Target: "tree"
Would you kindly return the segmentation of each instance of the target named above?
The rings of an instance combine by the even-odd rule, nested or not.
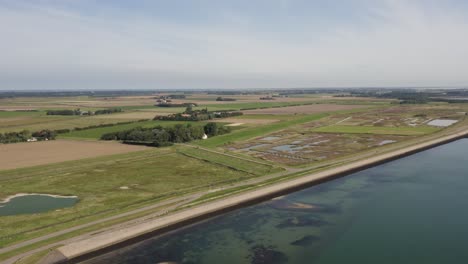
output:
[[[193,105],[192,104],[188,104],[184,113],[189,114],[191,114],[193,111]]]
[[[204,127],[204,132],[209,136],[216,136],[218,133],[218,124],[213,122],[209,122],[211,123],[207,123]]]

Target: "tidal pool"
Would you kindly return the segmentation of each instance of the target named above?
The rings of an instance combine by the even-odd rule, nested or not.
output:
[[[78,202],[78,198],[75,196],[59,196],[43,194],[19,194],[12,197],[1,203],[0,204],[0,216],[5,216],[25,214],[29,214],[40,213],[55,210],[72,206]]]
[[[408,263],[463,263],[468,256],[468,209],[468,156],[466,152],[468,140],[464,139],[356,173],[253,206],[246,207],[166,235],[152,238],[85,261],[89,264],[100,263],[161,263],[168,262],[183,263],[226,264],[251,263],[255,264],[296,263],[377,263],[381,264]]]

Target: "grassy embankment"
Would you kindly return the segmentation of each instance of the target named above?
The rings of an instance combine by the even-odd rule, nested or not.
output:
[[[81,201],[73,207],[55,211],[32,215],[3,216],[0,220],[0,247],[69,227],[151,204],[158,200],[174,197],[215,186],[239,181],[258,176],[278,169],[265,166],[260,166],[258,170],[252,170],[259,165],[251,162],[230,157],[228,163],[226,158],[213,156],[209,153],[203,155],[203,159],[188,157],[201,154],[187,149],[184,154],[175,152],[174,148],[165,148],[112,156],[14,170],[2,171],[0,177],[0,184],[1,188],[0,197],[4,197],[17,193],[42,193],[68,195],[77,195]],[[123,186],[128,186],[129,190],[119,189]]]

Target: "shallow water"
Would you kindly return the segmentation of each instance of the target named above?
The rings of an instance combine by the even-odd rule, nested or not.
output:
[[[427,123],[428,125],[440,127],[447,127],[458,122],[458,120],[442,119],[436,119]]]
[[[468,256],[468,209],[468,156],[466,152],[468,140],[464,139],[325,183],[273,200],[238,210],[162,237],[156,237],[121,249],[85,262],[90,263],[156,263],[173,260],[178,263],[274,263],[426,263],[463,263]]]
[[[268,136],[270,137],[266,137],[259,139],[262,140],[267,141],[271,141],[280,139],[280,137],[272,136]]]
[[[379,146],[381,146],[397,142],[398,141],[392,140],[385,140],[381,141],[378,145]]]
[[[24,214],[30,214],[46,212],[51,210],[55,210],[72,206],[78,202],[78,198],[74,197],[55,197],[43,195],[32,194],[32,195],[23,196],[12,198],[9,202],[5,203],[0,203],[0,216],[4,216]]]

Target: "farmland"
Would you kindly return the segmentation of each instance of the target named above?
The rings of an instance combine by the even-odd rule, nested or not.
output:
[[[0,170],[12,169],[66,161],[123,153],[144,150],[146,147],[117,144],[110,142],[95,142],[83,141],[61,140],[54,140],[56,141],[45,142],[22,143],[14,144],[0,145]]]
[[[119,218],[119,214],[142,210],[134,214],[143,217],[147,206],[152,206],[148,213],[154,213],[159,203],[182,197],[202,203],[206,197],[214,200],[218,194],[228,195],[233,190],[255,189],[257,183],[271,183],[290,177],[297,177],[324,164],[333,164],[361,154],[366,155],[372,151],[394,147],[426,137],[436,136],[466,123],[465,117],[468,107],[464,104],[433,103],[429,104],[399,105],[393,99],[338,97],[328,94],[294,94],[286,96],[266,92],[257,94],[224,95],[201,93],[187,93],[185,98],[172,100],[176,104],[195,103],[194,110],[225,111],[242,111],[243,115],[228,118],[202,121],[152,121],[153,116],[184,112],[184,107],[155,107],[156,99],[168,93],[116,96],[24,97],[0,99],[0,114],[0,133],[8,132],[66,129],[73,131],[59,134],[57,140],[0,145],[0,199],[19,193],[39,193],[78,196],[79,202],[72,207],[31,215],[15,215],[0,218],[0,247],[28,241],[61,230],[110,217],[114,223],[130,219],[129,215]],[[147,128],[189,123],[193,126],[203,126],[211,121],[230,126],[230,133],[160,148],[154,148],[99,141],[103,134],[133,129],[137,127]],[[110,107],[121,108],[122,112],[102,115],[48,116],[45,110],[58,109],[94,111]],[[448,128],[430,125],[430,122],[438,119],[456,122]],[[215,99],[221,95],[236,100],[219,102]],[[108,126],[96,127],[103,124],[113,124]]]

